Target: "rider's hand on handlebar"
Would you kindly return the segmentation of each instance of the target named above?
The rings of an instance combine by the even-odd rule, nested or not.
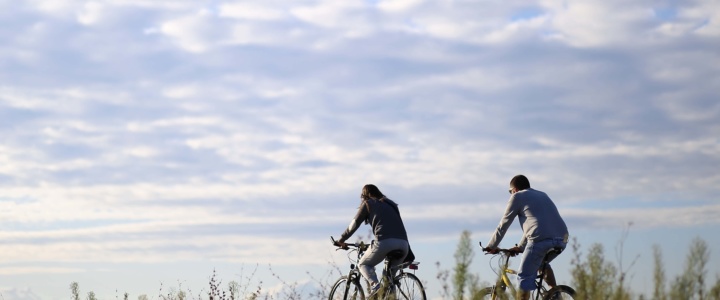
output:
[[[518,254],[523,252],[523,248],[522,250],[519,246],[515,246],[515,247],[510,248],[510,255],[514,257],[514,256],[518,255]]]
[[[336,246],[343,249],[347,250],[348,248],[347,244],[343,242],[337,241],[334,242],[335,246]]]
[[[488,248],[483,248],[483,252],[484,251],[490,254],[495,254],[499,253],[499,248],[497,247],[486,247]]]

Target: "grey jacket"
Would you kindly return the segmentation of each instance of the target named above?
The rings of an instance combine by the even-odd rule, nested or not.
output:
[[[564,221],[560,215],[557,208],[551,199],[543,192],[529,188],[513,194],[510,198],[504,215],[489,242],[487,247],[497,247],[503,238],[507,230],[517,215],[523,231],[522,237],[518,246],[524,249],[528,241],[538,241],[551,238],[567,238],[568,230]]]
[[[383,201],[372,199],[362,200],[357,212],[355,216],[346,230],[342,234],[339,241],[343,242],[350,238],[353,234],[363,222],[370,224],[377,241],[385,239],[392,238],[408,240],[406,231],[402,220],[400,216],[398,207],[396,203],[389,199],[383,197]]]

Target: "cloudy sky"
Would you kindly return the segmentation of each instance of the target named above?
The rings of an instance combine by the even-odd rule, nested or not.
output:
[[[472,230],[474,242],[487,241],[505,206],[509,179],[520,172],[554,199],[580,245],[603,244],[611,261],[640,259],[630,271],[636,292],[651,289],[652,244],[662,245],[670,277],[679,271],[691,240],[699,236],[711,246],[710,276],[720,273],[720,200],[720,95],[720,2],[711,0],[578,0],[574,1],[394,0],[104,0],[0,0],[0,291],[4,299],[68,299],[70,282],[79,282],[82,295],[92,290],[102,299],[146,294],[153,298],[172,287],[200,294],[215,269],[224,282],[248,278],[270,291],[282,280],[307,285],[309,276],[323,281],[336,263],[344,269],[348,260],[329,245],[329,236],[338,236],[354,214],[362,185],[372,183],[400,204],[413,247],[424,267],[417,274],[426,280],[431,297],[438,294],[435,261],[448,268],[461,230]],[[488,272],[488,256],[476,255],[477,272]],[[618,242],[631,222],[623,254],[617,254]],[[512,245],[520,238],[515,224],[504,244]],[[571,254],[557,263],[568,270]]]

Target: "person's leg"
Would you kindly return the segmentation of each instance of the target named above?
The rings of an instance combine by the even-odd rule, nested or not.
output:
[[[392,277],[397,273],[399,265],[402,264],[409,251],[409,245],[407,241],[400,239],[389,239],[384,241],[388,241],[388,247],[393,249],[390,251],[397,250],[402,250],[403,252],[402,257],[398,257],[393,259],[389,262],[391,267]]]
[[[386,239],[374,243],[372,247],[365,253],[358,263],[361,274],[372,284],[374,284],[379,282],[376,274],[375,267],[384,260],[388,253],[394,250],[401,250],[405,253],[401,258],[397,258],[390,262],[391,266],[395,267],[401,263],[408,252],[408,245],[407,241],[400,239]],[[397,270],[394,267],[393,273]]]
[[[383,261],[387,253],[381,249],[379,243],[374,243],[370,248],[370,249],[366,251],[358,262],[358,267],[362,275],[370,282],[371,286],[379,282],[377,276],[375,269],[376,265]]]
[[[545,274],[544,279],[549,288],[554,288],[556,285],[557,287],[556,281],[552,267],[548,264],[547,264],[544,271],[545,271]]]
[[[518,276],[520,290],[529,292],[537,288],[535,281],[538,275],[538,271],[541,266],[542,261],[548,249],[550,249],[553,244],[551,240],[543,240],[545,241],[533,242],[528,242],[522,256]]]
[[[547,285],[551,288],[557,287],[557,284],[553,269],[549,263],[555,259],[559,254],[552,254],[548,256],[548,260],[545,269],[545,274],[544,279]],[[566,237],[564,241],[561,237],[556,239],[553,239],[552,243],[552,247],[560,248],[565,249],[566,245]]]
[[[530,291],[526,291],[521,289],[518,292],[517,299],[520,300],[529,300],[530,298]]]

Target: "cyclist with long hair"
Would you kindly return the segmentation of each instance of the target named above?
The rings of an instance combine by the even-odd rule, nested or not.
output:
[[[361,202],[356,214],[345,231],[341,235],[340,239],[336,243],[337,246],[345,248],[345,241],[350,238],[363,222],[371,225],[375,240],[370,249],[366,251],[357,264],[361,273],[371,284],[371,293],[369,297],[378,291],[380,287],[377,275],[375,271],[375,266],[382,262],[391,251],[398,250],[404,252],[403,257],[398,257],[390,262],[391,266],[397,266],[402,263],[409,250],[407,234],[401,217],[399,213],[398,205],[393,201],[389,199],[373,184],[368,184],[363,187],[361,194]],[[397,271],[393,269],[393,274]]]

